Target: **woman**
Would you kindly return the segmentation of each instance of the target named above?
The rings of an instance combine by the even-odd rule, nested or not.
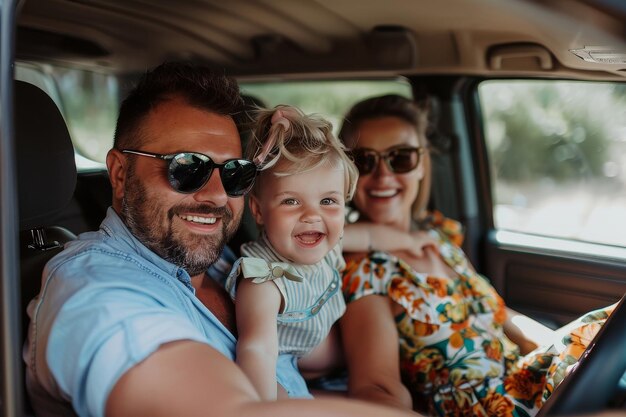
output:
[[[344,274],[343,290],[349,304],[341,325],[349,373],[349,394],[355,397],[409,407],[435,415],[534,415],[566,373],[567,367],[575,362],[611,311],[607,309],[593,313],[584,327],[577,322],[557,338],[550,329],[509,309],[487,280],[476,273],[460,248],[462,233],[458,223],[426,210],[430,186],[430,158],[425,134],[427,111],[404,97],[389,95],[366,100],[355,105],[348,114],[340,135],[353,153],[360,175],[353,203],[360,214],[360,221],[388,225],[390,233],[427,235],[436,241],[424,239],[422,250],[345,254],[348,265]],[[529,352],[551,340],[563,340],[563,345],[552,345]]]

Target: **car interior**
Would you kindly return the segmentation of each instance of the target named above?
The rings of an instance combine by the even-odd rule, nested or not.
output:
[[[33,415],[23,389],[22,346],[27,327],[26,305],[39,291],[44,264],[78,234],[97,229],[111,203],[111,189],[103,159],[111,145],[117,107],[140,74],[165,61],[183,60],[206,64],[238,79],[250,110],[259,105],[293,104],[328,117],[338,131],[343,113],[358,100],[376,94],[399,93],[431,104],[428,138],[432,146],[434,179],[430,207],[462,222],[466,235],[463,247],[476,269],[487,277],[511,307],[556,329],[585,312],[620,301],[626,292],[626,130],[626,3],[618,0],[198,0],[8,0],[1,1],[0,122],[0,239],[2,342],[1,417]],[[556,415],[626,409],[626,304],[623,300],[587,356],[557,391],[541,415]],[[242,243],[255,238],[258,231],[248,212],[230,246],[236,253]],[[248,113],[237,120],[243,142],[250,138]],[[544,211],[529,215],[534,206]]]

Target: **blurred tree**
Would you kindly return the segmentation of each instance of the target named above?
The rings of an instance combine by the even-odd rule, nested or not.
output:
[[[241,83],[243,93],[261,98],[269,108],[281,104],[296,105],[306,113],[316,113],[322,115],[332,122],[335,133],[339,130],[343,116],[353,104],[362,99],[373,96],[393,93],[402,95],[406,97],[411,97],[411,87],[406,80],[399,79],[395,80],[325,81],[303,81],[276,83]]]
[[[62,109],[77,153],[94,161],[104,162],[106,154],[112,145],[119,103],[119,95],[117,79],[112,75],[59,67],[52,67],[51,71],[63,94],[62,99]]]
[[[610,149],[611,131],[617,123],[624,123],[626,115],[625,85],[602,83],[591,83],[564,81],[528,81],[491,81],[483,83],[480,90],[481,100],[485,110],[485,123],[492,161],[497,178],[506,181],[524,182],[547,178],[559,181],[574,180],[601,176]]]

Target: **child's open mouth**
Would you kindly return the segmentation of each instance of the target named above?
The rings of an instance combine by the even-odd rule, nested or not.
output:
[[[325,234],[320,232],[314,231],[310,231],[312,232],[307,232],[299,234],[295,236],[296,240],[301,244],[305,246],[314,246],[322,240],[325,236]]]

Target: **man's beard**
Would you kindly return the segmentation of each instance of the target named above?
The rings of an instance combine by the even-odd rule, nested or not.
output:
[[[122,200],[122,216],[127,226],[135,236],[139,240],[147,247],[167,261],[184,269],[193,277],[207,270],[218,258],[227,242],[236,232],[241,218],[233,219],[233,212],[227,207],[214,207],[204,204],[200,204],[181,206],[175,206],[168,209],[166,215],[167,221],[164,220],[163,207],[159,205],[158,195],[148,193],[145,187],[134,173],[134,169],[130,167],[126,179],[124,196]],[[221,217],[222,227],[221,233],[206,235],[187,233],[183,234],[180,230],[173,230],[172,223],[174,216],[184,212],[191,212],[195,214],[207,214]]]

